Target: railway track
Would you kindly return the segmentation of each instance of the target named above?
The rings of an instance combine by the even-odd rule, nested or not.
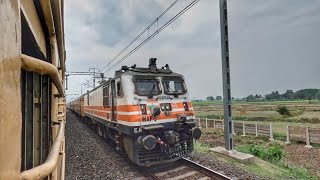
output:
[[[203,180],[212,180],[210,179],[219,180],[229,180],[233,179],[231,178],[211,169],[208,168],[197,163],[186,158],[182,158],[182,159],[174,163],[167,165],[150,168],[143,168],[142,167],[141,172],[145,175],[146,179],[163,180],[163,179],[178,180],[194,179]],[[137,178],[140,179],[142,178]]]

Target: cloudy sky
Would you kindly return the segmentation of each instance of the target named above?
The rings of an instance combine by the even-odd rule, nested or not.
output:
[[[297,90],[301,88],[320,88],[320,0],[303,1],[299,0],[229,0],[228,3],[232,96],[241,97],[251,94],[266,94],[273,90],[284,91],[288,89]],[[65,0],[65,26],[67,57],[67,71],[88,71],[89,67],[102,68],[151,22],[175,0]],[[158,57],[158,65],[170,64],[172,70],[185,75],[189,91],[192,98],[204,98],[210,95],[222,95],[219,11],[219,0],[200,0],[197,4],[130,57],[120,65],[131,65],[146,66],[150,57]],[[75,93],[80,94],[81,86],[89,76],[70,76],[67,93]],[[193,0],[180,0],[158,23],[159,27]],[[133,48],[149,34],[145,33],[140,40],[129,49]],[[113,71],[105,73],[108,77],[113,76]],[[149,30],[150,35],[155,30],[156,25]]]

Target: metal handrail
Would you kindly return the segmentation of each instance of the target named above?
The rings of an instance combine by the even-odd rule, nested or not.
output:
[[[61,120],[59,131],[57,136],[46,160],[43,164],[40,165],[29,170],[24,171],[20,174],[20,178],[21,180],[42,179],[50,175],[56,168],[60,151],[60,147],[62,142],[63,142],[64,137],[64,133],[65,123],[62,121]]]
[[[39,59],[23,54],[21,56],[21,68],[27,71],[36,72],[42,75],[45,74],[49,76],[52,80],[58,91],[61,97],[64,97],[64,91],[61,79],[60,78],[58,69],[53,65],[49,63]]]

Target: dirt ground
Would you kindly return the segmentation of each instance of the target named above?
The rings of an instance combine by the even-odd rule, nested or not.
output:
[[[320,149],[318,148],[314,148],[310,149],[305,147],[301,144],[291,144],[284,147],[286,153],[287,153],[285,158],[284,161],[289,165],[300,166],[304,167],[312,172],[317,176],[320,177]]]

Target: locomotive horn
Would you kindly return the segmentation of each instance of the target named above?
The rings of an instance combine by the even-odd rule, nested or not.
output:
[[[146,136],[139,136],[138,141],[144,148],[148,150],[152,150],[156,145],[156,138],[152,135],[148,135]]]
[[[150,58],[149,61],[149,67],[151,71],[157,71],[157,63],[156,65],[157,58]]]

